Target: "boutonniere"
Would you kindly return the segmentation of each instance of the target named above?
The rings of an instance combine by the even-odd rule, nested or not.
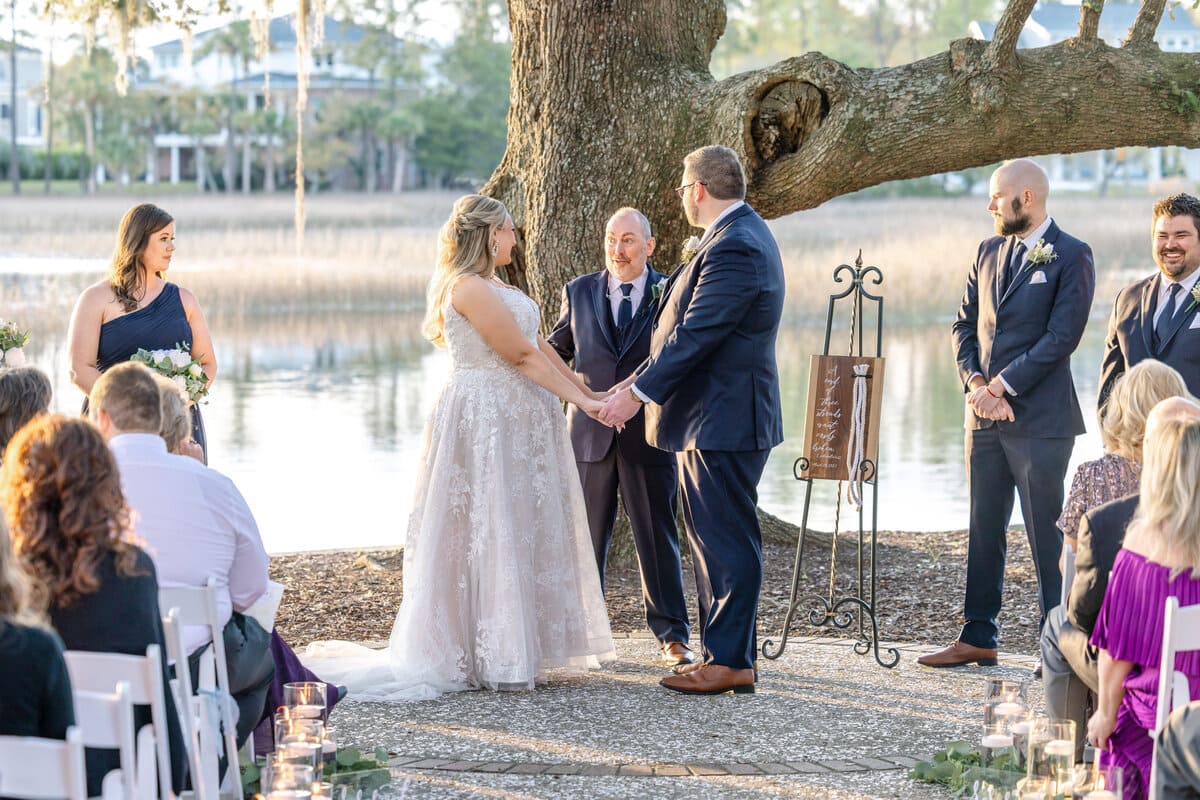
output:
[[[1033,248],[1029,251],[1026,264],[1025,269],[1029,269],[1031,266],[1047,264],[1057,259],[1057,254],[1054,250],[1053,244],[1046,243],[1044,239],[1039,239]]]
[[[1189,305],[1185,308],[1184,313],[1188,313],[1195,309],[1200,302],[1200,282],[1196,285],[1194,285],[1190,293],[1191,301]]]
[[[667,282],[669,278],[663,277],[653,284],[651,288],[651,300],[656,303],[660,298]]]
[[[685,242],[682,247],[681,254],[682,263],[686,263],[691,261],[698,251],[701,243],[699,238],[695,236],[691,236]]]

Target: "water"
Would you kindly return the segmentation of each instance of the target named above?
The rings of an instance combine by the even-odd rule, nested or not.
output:
[[[402,545],[424,422],[448,369],[447,356],[421,339],[419,311],[367,315],[332,311],[309,315],[244,316],[206,304],[220,365],[218,378],[204,411],[212,466],[232,477],[250,504],[269,552]],[[965,528],[967,517],[962,421],[964,399],[954,366],[948,335],[953,309],[947,309],[944,325],[888,329],[883,349],[887,360],[880,441],[879,530],[939,531]],[[67,379],[67,327],[70,305],[85,276],[69,281],[64,268],[9,270],[10,261],[0,257],[0,288],[15,307],[0,308],[0,317],[15,317],[34,334],[26,356],[52,376],[55,410],[77,414],[83,396]],[[823,329],[790,325],[781,330],[778,353],[782,382],[786,441],[773,451],[760,487],[760,503],[768,512],[799,524],[806,486],[792,477],[792,463],[801,453],[809,357],[823,346]],[[1072,465],[1101,455],[1093,412],[1106,320],[1097,313],[1075,358],[1074,371],[1090,434],[1077,440]],[[834,483],[815,483],[809,526],[830,531],[835,517]],[[847,338],[840,333],[833,338],[833,353],[845,352]],[[842,502],[841,528],[856,521]]]

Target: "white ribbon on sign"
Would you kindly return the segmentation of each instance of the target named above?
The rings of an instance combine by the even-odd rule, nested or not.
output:
[[[860,471],[864,455],[866,418],[867,383],[869,364],[853,365],[854,378],[850,436],[848,441],[847,460],[849,467],[847,494],[848,501],[855,506],[856,511],[862,509],[862,489],[863,479]]]

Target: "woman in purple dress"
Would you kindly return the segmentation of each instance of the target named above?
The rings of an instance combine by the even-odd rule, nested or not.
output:
[[[1148,428],[1138,512],[1117,555],[1090,643],[1099,649],[1099,688],[1096,711],[1088,723],[1088,739],[1101,750],[1101,763],[1119,765],[1125,770],[1126,800],[1138,800],[1147,796],[1153,744],[1149,733],[1155,722],[1165,600],[1175,596],[1183,606],[1200,604],[1200,419],[1168,419]],[[1200,696],[1200,652],[1188,652],[1178,655],[1174,668],[1188,676],[1192,697]]]
[[[208,327],[198,302],[191,292],[163,279],[175,250],[175,224],[171,215],[156,206],[143,203],[128,210],[121,221],[109,277],[87,288],[79,297],[71,318],[69,334],[71,381],[87,396],[100,373],[115,364],[127,361],[140,349],[173,349],[180,345],[190,348],[191,356],[199,361],[210,381],[216,377],[217,364]],[[205,432],[199,408],[192,405],[192,436],[207,456]]]

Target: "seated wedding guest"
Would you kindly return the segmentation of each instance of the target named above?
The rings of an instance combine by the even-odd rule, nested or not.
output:
[[[18,559],[32,579],[34,608],[48,608],[50,620],[66,649],[144,655],[149,644],[156,644],[165,655],[154,562],[134,542],[115,460],[97,431],[84,420],[44,414],[20,429],[8,446],[8,457],[0,471],[0,499]],[[181,791],[186,773],[186,753],[174,705],[167,703],[168,727],[173,787]],[[120,765],[116,751],[87,750],[89,795],[98,795],[103,776]],[[138,728],[150,722],[149,707],[138,707],[134,722]],[[165,658],[163,664],[164,692],[170,692]]]
[[[1046,706],[1049,717],[1076,721],[1076,761],[1083,757],[1089,692],[1098,690],[1098,651],[1088,642],[1103,600],[1113,562],[1121,546],[1126,529],[1138,506],[1138,495],[1134,494],[1105,504],[1087,512],[1082,516],[1078,529],[1076,572],[1066,607],[1060,605],[1049,612],[1040,641]],[[1147,416],[1145,426],[1145,439],[1150,441],[1156,427],[1165,421],[1175,419],[1200,419],[1200,404],[1188,396],[1170,398],[1155,405]]]
[[[1153,744],[1150,734],[1155,721],[1165,598],[1174,596],[1184,606],[1200,604],[1200,420],[1165,420],[1147,434],[1138,510],[1116,557],[1090,643],[1099,649],[1097,709],[1088,722],[1088,740],[1100,750],[1100,764],[1123,767],[1126,800],[1141,800],[1148,792]],[[1189,651],[1178,654],[1174,668],[1188,678],[1192,696],[1200,696],[1200,652]]]
[[[270,633],[270,646],[275,668],[275,675],[268,692],[262,719],[255,729],[255,753],[262,754],[274,749],[273,711],[283,703],[283,685],[290,682],[319,682],[319,678],[303,666],[293,650],[273,627]],[[162,420],[159,431],[170,453],[192,456],[203,463],[202,453],[191,439],[191,424],[187,396],[184,390],[165,376],[154,374],[161,396]],[[327,703],[331,709],[346,693],[346,688],[327,684]]]
[[[89,415],[110,447],[120,470],[121,484],[135,520],[135,531],[153,558],[161,585],[203,587],[213,575],[219,587],[218,606],[224,625],[224,639],[231,692],[238,706],[237,741],[240,747],[263,715],[267,694],[275,672],[267,633],[257,621],[241,614],[268,590],[268,560],[253,515],[239,491],[227,477],[192,458],[170,454],[161,436],[162,404],[159,386],[152,371],[135,361],[113,366],[97,378],[89,398]],[[183,632],[193,671],[197,673],[200,654],[210,640],[206,628],[186,625]]]
[[[1165,726],[1157,735],[1158,793],[1159,800],[1200,800],[1200,701],[1195,701],[1172,711]]]
[[[17,367],[0,370],[0,462],[3,458],[3,453],[9,441],[20,428],[33,417],[48,411],[52,392],[49,378],[36,367]]]
[[[45,617],[31,606],[30,580],[13,555],[9,534],[0,521],[0,653],[4,654],[0,661],[0,736],[29,736],[63,740],[68,727],[74,724],[73,697],[60,638],[45,625]]]
[[[1075,472],[1068,497],[1057,523],[1066,543],[1077,549],[1077,531],[1080,519],[1085,512],[1100,505],[1136,492],[1141,469],[1141,455],[1146,416],[1157,403],[1170,397],[1188,395],[1186,384],[1177,370],[1157,360],[1149,359],[1140,362],[1126,372],[1115,382],[1106,412],[1099,420],[1102,441],[1105,453],[1100,459],[1080,464]]]

